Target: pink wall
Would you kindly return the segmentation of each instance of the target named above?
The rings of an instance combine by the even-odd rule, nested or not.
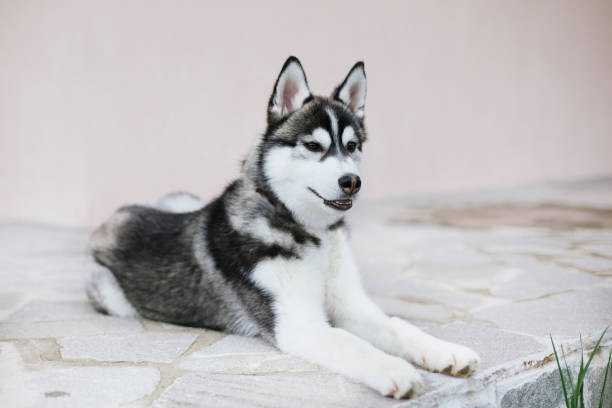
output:
[[[185,1],[0,1],[0,219],[28,219],[67,225],[94,225],[122,202],[153,199],[167,191],[185,189],[210,199],[238,173],[239,163],[255,135],[263,130],[266,103],[277,73],[289,53],[302,59],[314,92],[328,94],[356,60],[365,59],[369,83],[366,117],[371,141],[365,146],[365,192],[370,197],[426,190],[438,190],[581,178],[612,173],[612,1],[378,1],[223,2]]]

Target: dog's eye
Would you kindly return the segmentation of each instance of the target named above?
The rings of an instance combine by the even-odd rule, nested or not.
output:
[[[351,141],[348,144],[347,142],[346,149],[351,153],[353,153],[355,150],[357,146],[357,144],[355,142]]]
[[[304,143],[304,145],[309,151],[314,152],[321,152],[323,151],[323,147],[318,143],[314,142],[306,142],[308,143]]]

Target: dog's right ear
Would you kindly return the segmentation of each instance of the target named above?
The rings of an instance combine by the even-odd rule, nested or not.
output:
[[[312,95],[307,84],[307,80],[300,61],[295,56],[290,56],[284,64],[275,84],[274,89],[269,101],[268,110],[268,124],[274,123],[286,116],[302,107],[304,103],[312,99]]]

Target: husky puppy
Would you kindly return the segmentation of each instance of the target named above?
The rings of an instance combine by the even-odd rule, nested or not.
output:
[[[400,398],[418,394],[423,388],[421,377],[412,364],[428,370],[458,376],[469,375],[477,366],[480,358],[471,349],[434,338],[399,318],[386,316],[365,294],[348,242],[343,218],[359,194],[362,182],[359,173],[366,133],[364,126],[366,79],[363,62],[357,62],[329,98],[311,94],[302,66],[297,58],[289,57],[276,80],[268,105],[266,130],[243,162],[240,178],[229,185],[220,197],[207,204],[188,194],[175,194],[163,197],[155,207],[134,205],[120,208],[91,235],[91,250],[97,265],[87,289],[91,302],[99,311],[118,316],[137,316],[184,325],[205,327],[248,336],[260,335],[282,350],[366,384],[383,395]]]

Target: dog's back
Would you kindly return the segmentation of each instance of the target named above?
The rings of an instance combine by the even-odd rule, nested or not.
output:
[[[206,233],[211,208],[218,204],[219,198],[207,207],[185,213],[170,212],[171,206],[167,199],[163,199],[165,209],[137,205],[122,207],[91,235],[90,249],[97,265],[88,285],[88,295],[95,307],[104,313],[121,316],[142,316],[150,319],[185,325],[213,328],[247,334],[254,334],[259,331],[258,325],[251,322],[242,297],[242,288],[225,278],[212,261],[207,244]]]

